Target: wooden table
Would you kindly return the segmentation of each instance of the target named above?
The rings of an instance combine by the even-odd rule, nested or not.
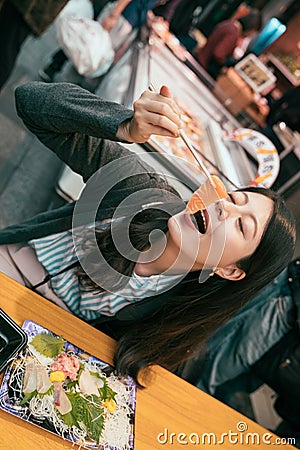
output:
[[[135,430],[135,450],[146,450],[168,448],[172,449],[191,448],[210,448],[219,446],[223,449],[232,449],[234,440],[239,439],[233,448],[262,449],[270,449],[270,445],[287,449],[294,449],[291,445],[276,444],[277,437],[255,423],[198,389],[160,367],[156,366],[153,370],[153,379],[151,385],[143,390],[138,390],[137,395]],[[113,340],[65,311],[3,275],[0,273],[0,307],[7,313],[20,325],[27,319],[32,320],[60,335],[77,346],[111,364],[115,345]],[[23,450],[60,449],[71,448],[72,444],[42,429],[0,410],[0,449],[8,450],[17,448]],[[230,438],[224,434],[224,442],[212,445],[213,437],[205,436],[205,444],[200,444],[204,433],[215,433],[216,439],[220,442],[222,433],[238,433]],[[248,446],[240,442],[242,436],[246,440],[246,433],[257,433],[248,439]],[[242,429],[245,423],[248,431],[238,431],[237,426]],[[199,437],[200,443],[196,444]]]

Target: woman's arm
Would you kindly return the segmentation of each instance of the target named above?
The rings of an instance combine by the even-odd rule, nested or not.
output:
[[[75,85],[64,83],[51,84],[32,82],[16,88],[16,104],[18,113],[30,131],[34,133],[42,143],[52,150],[67,164],[76,172],[82,175],[85,181],[100,167],[112,160],[130,153],[125,148],[104,139],[132,142],[145,142],[152,133],[159,132],[174,136],[178,131],[175,121],[179,119],[173,108],[173,100],[164,95],[149,93],[144,95],[143,99],[136,102],[134,112],[116,103],[106,101],[87,91]]]
[[[118,21],[120,16],[125,8],[130,2],[132,0],[117,0],[114,5],[112,9],[108,15],[102,19],[101,24],[103,28],[107,31],[113,30],[111,29],[114,28]]]
[[[85,181],[104,163],[107,150],[104,139],[117,140],[116,134],[120,123],[125,120],[132,117],[133,112],[119,105],[105,101],[85,90],[75,85],[64,83],[51,84],[32,82],[17,88],[15,94],[17,112],[29,130],[34,133],[43,144],[57,154],[59,158],[67,164],[76,172],[82,175]],[[118,148],[117,144],[109,146],[112,153],[113,147]],[[100,158],[103,153],[103,162],[101,163]]]

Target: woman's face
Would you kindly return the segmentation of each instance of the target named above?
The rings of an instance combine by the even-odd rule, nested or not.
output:
[[[198,270],[204,267],[210,268],[215,267],[227,267],[252,254],[259,244],[266,226],[273,210],[273,200],[257,193],[243,191],[230,193],[228,198],[217,202],[209,206],[207,210],[192,215],[186,210],[170,218],[168,222],[168,238],[180,251],[179,258],[187,264],[192,264],[192,270]]]

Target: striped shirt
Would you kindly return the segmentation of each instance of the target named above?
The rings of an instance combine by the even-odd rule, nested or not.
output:
[[[59,298],[65,303],[72,313],[86,320],[94,320],[102,315],[109,316],[113,316],[121,309],[130,303],[134,303],[146,297],[153,296],[163,292],[176,285],[183,275],[164,276],[166,275],[153,275],[149,277],[143,277],[133,273],[128,284],[117,292],[113,293],[107,291],[99,293],[82,289],[77,276],[74,272],[73,268],[55,276],[50,281],[52,289]],[[50,275],[55,275],[65,267],[67,267],[78,260],[73,242],[72,233],[68,231],[56,234],[30,241],[29,245],[34,248],[39,261]]]

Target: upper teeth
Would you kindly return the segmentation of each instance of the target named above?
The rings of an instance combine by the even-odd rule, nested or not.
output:
[[[204,214],[202,210],[201,211],[200,210],[203,221],[204,227],[204,231],[206,231],[206,219]]]

